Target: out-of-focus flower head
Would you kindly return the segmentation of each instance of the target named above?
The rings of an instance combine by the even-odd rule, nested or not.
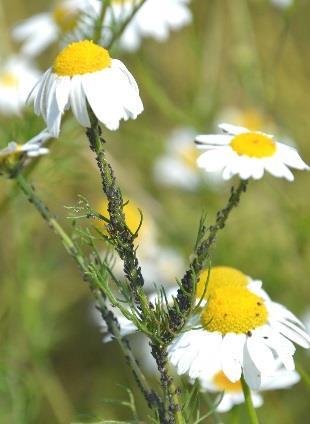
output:
[[[292,6],[293,6],[294,2],[294,0],[271,0],[271,3],[275,6],[281,9],[287,9]]]
[[[35,56],[39,54],[52,44],[60,40],[61,35],[74,39],[80,39],[87,30],[88,27],[98,14],[101,2],[98,0],[65,0],[56,3],[54,9],[35,15],[16,25],[12,32],[13,38],[17,41],[22,43],[21,51],[24,55]]]
[[[37,157],[49,153],[48,148],[44,147],[44,143],[51,138],[52,138],[48,131],[45,128],[44,130],[24,144],[19,144],[14,141],[9,142],[7,146],[0,150],[0,173],[2,173],[9,170],[16,165],[20,160],[24,159]]]
[[[223,413],[229,411],[234,406],[244,402],[244,398],[241,381],[231,382],[226,376],[221,369],[214,369],[214,373],[207,379],[199,379],[201,385],[202,391],[215,392],[213,393],[220,392],[223,394],[217,407],[217,411]],[[278,361],[273,378],[266,378],[262,383],[260,387],[259,392],[268,390],[287,389],[292,387],[292,386],[300,381],[300,375],[295,371],[289,371],[283,368]],[[252,400],[255,408],[260,407],[263,403],[263,397],[257,392],[253,391],[251,393]]]
[[[177,30],[190,23],[192,19],[191,11],[189,9],[189,0],[147,0],[140,8],[126,28],[119,41],[120,47],[127,51],[134,51],[138,49],[143,37],[152,37],[159,41],[163,41],[167,39],[171,30]],[[131,14],[133,10],[139,3],[139,1],[129,0],[112,0],[111,8],[108,10],[106,23],[106,27],[103,32],[103,37],[111,37],[109,28],[114,27],[116,23],[125,21]]]
[[[87,106],[88,104],[96,117],[110,130],[117,130],[121,120],[135,119],[143,110],[143,105],[139,95],[139,89],[134,78],[122,62],[111,58],[107,50],[89,40],[85,40],[71,43],[60,52],[56,58],[53,67],[48,69],[32,91],[30,99],[34,104],[34,112],[43,117],[51,134],[57,137],[60,131],[61,119],[64,112],[71,107],[73,113],[78,122],[85,127],[90,127],[90,120]]]
[[[25,105],[26,100],[31,90],[39,79],[41,75],[40,71],[38,70],[22,56],[13,56],[0,63],[0,113],[6,115],[18,114],[21,112]]]
[[[185,190],[195,190],[203,181],[211,187],[218,187],[218,186],[222,180],[219,176],[210,177],[210,174],[203,173],[197,166],[197,161],[199,153],[193,141],[195,137],[195,131],[190,128],[179,128],[173,131],[167,142],[165,150],[162,156],[157,159],[154,165],[154,171],[153,169],[154,178],[158,183],[167,186],[174,186],[179,187]]]
[[[227,124],[218,125],[224,134],[208,135],[198,135],[195,140],[198,147],[206,150],[197,160],[198,166],[204,169],[208,172],[217,172],[222,171],[223,180],[227,180],[235,175],[239,175],[243,179],[247,179],[251,178],[258,179],[262,178],[265,170],[274,176],[287,179],[289,181],[293,181],[294,177],[289,167],[301,170],[309,170],[309,168],[299,155],[296,149],[290,146],[275,141],[272,135],[257,131],[251,131],[246,128]]]

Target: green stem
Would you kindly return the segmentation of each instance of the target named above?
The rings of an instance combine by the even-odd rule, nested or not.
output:
[[[114,34],[111,40],[107,45],[106,47],[108,50],[111,49],[115,41],[121,37],[127,26],[129,24],[136,14],[146,1],[147,0],[141,0],[141,2],[135,7],[133,9],[129,16],[123,21]]]
[[[241,180],[237,188],[232,187],[230,196],[226,206],[217,212],[215,223],[208,228],[203,228],[201,236],[196,245],[192,260],[189,267],[181,281],[181,287],[178,291],[177,300],[178,308],[174,307],[170,308],[169,314],[172,319],[173,324],[169,330],[170,334],[164,335],[170,338],[182,328],[192,310],[193,299],[194,299],[196,283],[200,273],[205,265],[205,263],[210,256],[210,250],[216,240],[218,231],[224,228],[231,212],[239,203],[242,193],[246,191],[248,180]],[[207,234],[209,235],[205,238],[203,237]]]
[[[102,30],[102,25],[103,27],[104,20],[106,13],[107,10],[111,3],[111,0],[102,0],[101,4],[102,2],[100,13],[95,25],[93,39],[94,42],[96,43],[100,42]]]
[[[137,382],[149,405],[152,408],[160,409],[160,401],[157,395],[149,385],[144,375],[138,365],[127,340],[122,338],[118,322],[111,311],[109,311],[102,298],[101,292],[96,280],[91,279],[88,267],[88,265],[70,237],[52,215],[46,205],[39,199],[34,190],[20,172],[15,178],[18,185],[21,190],[26,196],[29,202],[35,207],[42,217],[60,238],[66,250],[74,259],[82,272],[84,279],[88,282],[95,299],[99,305],[101,312],[107,323],[108,328],[118,342],[124,354],[127,361],[130,365]]]
[[[242,374],[241,379],[242,387],[246,405],[250,422],[252,424],[259,424],[258,418],[253,403],[250,389],[245,380],[243,375]]]

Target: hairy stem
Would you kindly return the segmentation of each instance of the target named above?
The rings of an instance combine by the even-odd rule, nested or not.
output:
[[[205,230],[207,237],[200,240],[198,240],[191,263],[188,269],[182,279],[180,289],[178,290],[177,301],[178,308],[172,306],[169,310],[169,314],[171,318],[171,323],[170,334],[166,335],[167,340],[182,327],[191,311],[194,297],[194,293],[197,281],[206,261],[210,256],[210,250],[216,239],[218,231],[224,228],[230,213],[239,203],[242,193],[246,191],[248,181],[241,180],[236,190],[232,187],[230,196],[227,205],[222,209],[217,212],[215,223]]]
[[[249,422],[252,424],[259,424],[258,418],[252,401],[251,392],[249,387],[245,381],[245,380],[242,374],[241,379],[242,387],[244,396],[249,418]]]
[[[134,301],[138,307],[142,318],[147,318],[150,314],[149,302],[143,290],[144,281],[137,257],[134,242],[137,235],[132,233],[127,226],[123,209],[124,207],[124,202],[121,191],[116,181],[113,170],[107,161],[105,151],[103,147],[104,141],[101,136],[101,129],[97,119],[91,110],[89,110],[91,122],[91,128],[87,129],[86,133],[90,143],[91,150],[95,153],[97,165],[100,173],[103,190],[108,200],[108,204],[109,222],[106,227],[112,243],[123,262],[124,273],[129,283],[130,288]]]
[[[163,391],[165,404],[165,412],[166,410],[165,418],[162,424],[185,424],[184,418],[182,413],[182,409],[179,397],[179,389],[175,386],[173,377],[170,375],[168,365],[167,352],[165,347],[152,344],[151,346],[152,352],[152,356],[155,358],[158,370],[160,374],[160,378],[161,386]]]

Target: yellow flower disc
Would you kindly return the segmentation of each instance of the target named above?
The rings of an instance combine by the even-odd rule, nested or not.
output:
[[[276,144],[271,137],[257,132],[249,132],[240,134],[234,137],[230,143],[230,147],[239,155],[244,155],[255,158],[259,158],[270,157],[274,155],[276,151]]]
[[[213,378],[213,382],[217,387],[220,391],[222,391],[232,393],[237,393],[242,392],[242,388],[241,381],[239,380],[235,382],[231,382],[222,371],[219,371],[219,372],[215,374]]]
[[[246,287],[238,286],[224,286],[213,290],[208,302],[201,315],[201,322],[203,327],[207,330],[213,332],[217,331],[223,334],[232,333],[241,333],[246,334],[258,327],[266,324],[268,317],[268,313],[266,307],[262,298],[249,291]]]
[[[53,20],[63,33],[67,33],[73,31],[77,25],[80,13],[76,11],[69,10],[65,7],[63,6],[59,6],[54,9],[53,14]]]
[[[56,58],[53,69],[58,76],[71,76],[97,72],[103,70],[111,65],[111,58],[108,51],[102,47],[88,40],[82,40],[84,41],[75,42],[68,45],[60,52]]]
[[[212,267],[210,271],[210,276],[208,282],[209,269],[207,269],[200,274],[200,278],[196,290],[196,295],[197,299],[201,299],[204,293],[205,293],[204,298],[207,299],[214,289],[225,286],[229,285],[236,286],[246,286],[249,281],[248,277],[240,271],[231,267],[221,266]],[[207,290],[205,291],[205,287],[207,281],[208,281]]]
[[[16,76],[8,72],[6,72],[0,75],[0,85],[1,85],[12,88],[14,87],[18,87],[19,83],[19,82]]]

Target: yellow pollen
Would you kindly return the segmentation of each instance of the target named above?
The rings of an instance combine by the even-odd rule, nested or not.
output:
[[[250,157],[259,158],[269,157],[273,156],[276,151],[276,145],[272,138],[266,135],[256,132],[249,132],[240,134],[234,137],[230,143],[230,147],[237,153],[240,155],[245,155]]]
[[[209,269],[204,270],[200,275],[200,278],[196,290],[196,298],[200,300],[205,291],[204,299],[208,299],[210,295],[216,288],[223,287],[228,285],[237,286],[246,286],[249,281],[248,277],[238,270],[230,267],[221,266],[217,266],[210,269],[210,275],[206,292],[205,287],[209,274]]]
[[[18,87],[19,83],[18,78],[14,75],[8,72],[7,72],[0,75],[0,84],[11,88],[16,87],[14,88]]]
[[[111,65],[111,59],[108,51],[102,47],[88,40],[82,40],[84,41],[75,42],[70,44],[61,51],[56,58],[53,69],[56,74],[60,76],[71,76],[97,72],[103,70]]]
[[[242,392],[242,388],[241,381],[239,380],[235,382],[231,382],[222,371],[220,371],[214,375],[213,379],[213,383],[218,387],[219,391],[222,391],[230,393],[237,393]]]
[[[63,6],[59,6],[54,9],[53,14],[53,19],[54,21],[63,33],[67,33],[73,31],[77,25],[80,13],[77,11],[70,10]]]
[[[201,315],[201,325],[207,330],[212,332],[217,331],[223,334],[231,333],[246,334],[258,327],[266,324],[268,317],[268,313],[266,307],[262,298],[249,291],[246,287],[238,286],[227,286],[229,285],[213,290],[208,302]]]

